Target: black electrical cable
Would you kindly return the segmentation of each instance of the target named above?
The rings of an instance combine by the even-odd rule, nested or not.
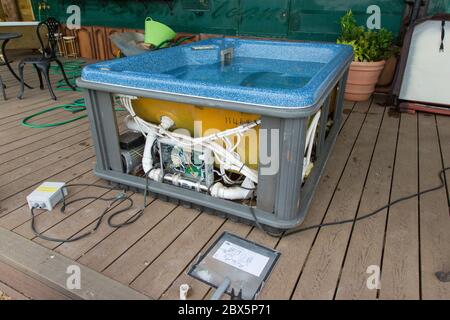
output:
[[[268,235],[275,238],[278,238],[284,234],[282,233],[276,234],[269,231],[264,228],[259,221],[259,219],[258,219],[253,206],[253,202],[255,197],[255,193],[253,191],[250,201],[250,211],[252,215],[256,226],[259,230]]]
[[[369,218],[394,205],[401,202],[432,192],[439,190],[445,187],[445,172],[450,169],[450,167],[446,167],[439,172],[439,176],[441,183],[439,186],[428,189],[408,196],[402,197],[383,206],[368,214],[358,217],[355,214],[355,218],[351,219],[343,220],[334,222],[324,223],[298,229],[294,229],[277,235],[267,231],[260,223],[254,211],[253,207],[251,207],[251,211],[256,225],[261,231],[273,237],[287,236],[304,232],[312,229],[316,229],[324,227],[353,223]],[[449,203],[450,206],[450,199],[448,199]]]
[[[148,187],[148,174],[145,175],[146,187],[144,193],[143,207],[131,217],[124,222],[117,224],[111,222],[114,218],[132,208],[134,203],[130,196],[126,196],[122,193],[113,198],[91,197],[84,197],[68,202],[65,201],[65,197],[63,195],[63,205],[60,212],[64,213],[66,206],[76,202],[89,199],[107,201],[112,201],[108,206],[96,220],[97,222],[94,228],[90,231],[84,233],[76,237],[65,239],[60,239],[49,237],[44,235],[36,229],[34,208],[31,209],[31,228],[34,234],[38,237],[48,241],[65,243],[80,240],[94,233],[100,226],[105,215],[109,212],[111,207],[118,201],[128,201],[129,205],[125,208],[111,214],[108,220],[108,225],[113,228],[117,229],[132,224],[141,218],[147,205]],[[255,195],[253,192],[250,201],[250,207],[254,222],[258,229],[272,237],[288,236],[310,230],[324,227],[351,223],[355,223],[373,216],[390,207],[398,203],[432,192],[439,190],[445,187],[445,173],[450,167],[446,167],[438,173],[441,183],[440,185],[411,195],[400,198],[383,206],[368,214],[350,219],[327,223],[323,223],[303,228],[291,230],[280,234],[275,234],[268,231],[261,225],[252,205]],[[118,190],[122,191],[121,189],[99,185],[87,184],[71,184],[64,187],[83,186],[103,188],[111,191]],[[256,189],[244,188],[245,189],[254,191]]]
[[[148,188],[149,179],[149,175],[150,171],[145,175],[145,186],[143,204],[142,208],[136,213],[126,221],[119,224],[116,224],[111,221],[120,214],[121,214],[121,211],[118,211],[110,215],[108,219],[108,225],[113,228],[120,228],[131,224],[134,223],[141,218],[144,213],[147,206]]]
[[[134,202],[129,195],[125,195],[125,193],[120,193],[114,197],[110,198],[96,197],[83,197],[67,202],[66,201],[63,190],[61,191],[63,194],[62,206],[59,212],[64,213],[67,206],[76,202],[87,200],[99,200],[109,202],[108,206],[95,221],[97,221],[93,229],[77,236],[65,239],[60,239],[47,236],[37,230],[36,226],[35,211],[36,208],[31,208],[30,212],[31,214],[31,228],[35,236],[48,241],[65,243],[78,241],[96,232],[100,226],[106,214],[110,212],[110,210],[118,201],[125,202],[125,201],[129,202],[126,207],[115,212],[110,215],[107,221],[108,225],[113,228],[118,229],[131,224],[140,219],[144,213],[147,205],[148,189],[148,174],[145,175],[145,187],[143,203],[143,207],[124,222],[120,223],[113,223],[112,219],[129,210],[133,207]],[[90,184],[69,184],[64,186],[64,188],[78,186],[102,188],[111,191],[122,191],[122,189],[100,185]]]
[[[108,213],[110,208],[118,201],[122,198],[112,198],[90,197],[85,197],[72,201],[71,203],[75,202],[89,199],[107,201],[112,201],[108,206],[96,220],[97,222],[93,229],[77,236],[72,238],[62,239],[50,237],[45,235],[37,230],[36,225],[35,219],[35,215],[34,210],[37,208],[31,208],[31,228],[35,236],[48,241],[65,243],[70,242],[74,242],[82,239],[94,233],[100,226],[104,216]],[[122,212],[126,211],[132,207],[133,203],[131,199],[128,198],[124,200],[129,200],[130,204],[125,208],[117,212],[123,213]]]

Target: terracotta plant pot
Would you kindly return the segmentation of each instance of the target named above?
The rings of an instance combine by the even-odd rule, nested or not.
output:
[[[364,101],[368,100],[373,93],[381,73],[384,67],[386,61],[382,61],[374,62],[352,62],[350,67],[347,84],[345,90],[345,99],[352,101]]]

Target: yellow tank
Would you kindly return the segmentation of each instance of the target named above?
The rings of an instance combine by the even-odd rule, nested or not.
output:
[[[191,135],[198,137],[212,134],[239,126],[241,124],[251,122],[259,119],[260,115],[251,114],[235,111],[213,108],[204,107],[154,99],[141,98],[133,101],[133,107],[137,115],[141,118],[147,121],[155,124],[159,123],[162,116],[169,116],[175,123],[174,130],[179,129],[187,129]],[[259,137],[258,126],[245,134],[242,138],[242,142],[236,151],[240,154],[242,160],[250,167],[256,169],[258,161],[258,145]]]

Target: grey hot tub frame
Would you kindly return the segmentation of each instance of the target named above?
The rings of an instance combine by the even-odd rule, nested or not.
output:
[[[261,106],[254,106],[232,102],[211,100],[204,98],[186,96],[93,83],[77,79],[77,85],[85,89],[85,97],[97,161],[94,172],[98,177],[127,186],[144,190],[146,185],[145,178],[123,173],[119,144],[118,129],[113,107],[113,94],[119,94],[165,100],[202,106],[234,110],[261,115],[261,129],[279,129],[279,171],[271,176],[260,174],[264,165],[260,163],[257,197],[257,206],[253,210],[261,224],[277,230],[287,230],[299,226],[303,221],[341,126],[344,90],[348,72],[345,68],[329,86],[320,100],[314,105],[295,110],[281,109],[277,110]],[[251,207],[239,203],[212,197],[206,194],[164,183],[149,181],[148,190],[162,197],[184,204],[189,204],[204,210],[252,222],[254,221]],[[322,112],[319,128],[314,168],[306,182],[302,185],[302,173],[308,117],[316,113],[320,108]],[[335,101],[334,124],[328,134],[325,132],[332,100]],[[338,93],[335,99],[331,99],[335,87]]]

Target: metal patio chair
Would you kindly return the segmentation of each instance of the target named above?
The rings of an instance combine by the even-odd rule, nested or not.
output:
[[[76,91],[76,89],[69,81],[64,70],[63,63],[57,58],[58,42],[57,36],[60,32],[60,23],[54,18],[50,17],[44,21],[39,23],[37,27],[37,34],[41,47],[42,54],[26,57],[19,64],[19,74],[21,82],[20,92],[18,96],[19,100],[23,98],[24,90],[24,68],[26,64],[32,64],[37,71],[40,83],[40,89],[44,90],[42,75],[44,76],[48,89],[54,101],[57,100],[52,88],[49,74],[51,63],[56,62],[61,70],[65,81],[70,88],[74,91]],[[43,39],[42,34],[47,34],[48,41],[45,44]],[[45,32],[41,29],[46,28]]]

